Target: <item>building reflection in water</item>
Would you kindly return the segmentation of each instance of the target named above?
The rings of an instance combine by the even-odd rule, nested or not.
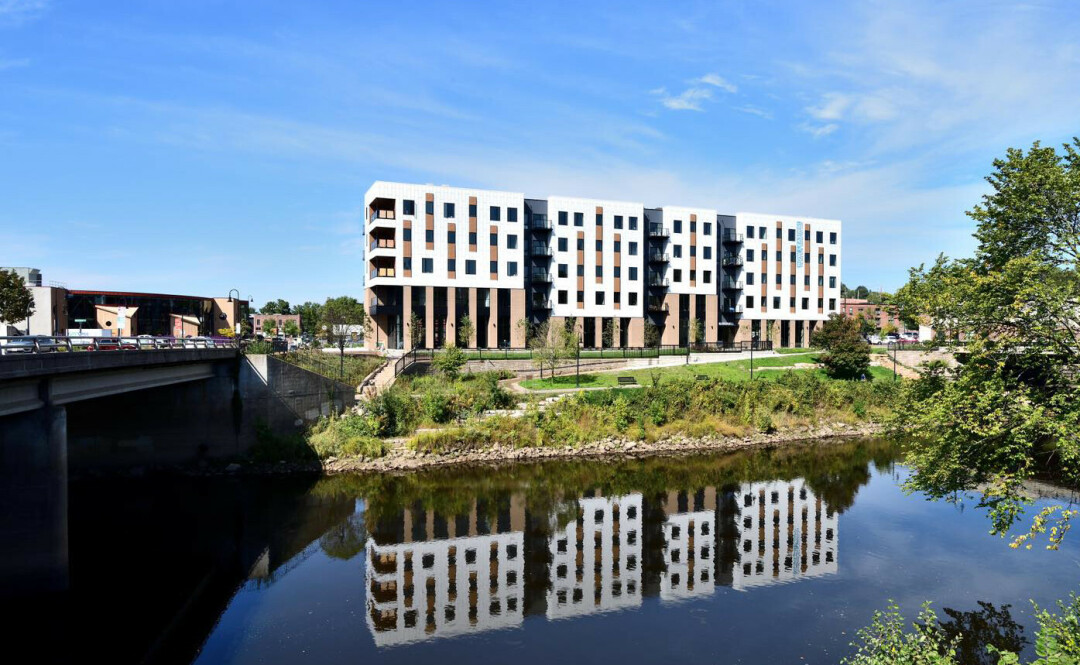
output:
[[[651,498],[638,493],[606,497],[594,493],[576,500],[576,511],[538,515],[527,512],[523,496],[515,493],[493,504],[476,500],[461,514],[447,517],[417,505],[389,519],[379,520],[366,546],[367,623],[379,647],[521,625],[526,615],[543,615],[552,620],[641,606],[643,596],[657,596],[666,603],[710,595],[717,585],[745,590],[837,572],[838,516],[800,479],[671,492]]]

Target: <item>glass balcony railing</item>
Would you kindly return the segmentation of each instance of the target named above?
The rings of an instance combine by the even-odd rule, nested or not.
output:
[[[380,239],[372,239],[369,244],[369,250],[384,249],[394,249],[396,245],[395,239],[387,239],[384,238]]]
[[[733,266],[739,266],[743,265],[743,257],[739,254],[725,254],[722,259],[722,265],[726,267]]]

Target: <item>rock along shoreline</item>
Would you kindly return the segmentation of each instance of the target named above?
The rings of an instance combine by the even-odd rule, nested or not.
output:
[[[322,462],[321,469],[326,474],[365,472],[403,472],[458,465],[500,466],[513,463],[573,459],[619,459],[682,455],[743,450],[753,448],[770,448],[788,444],[823,443],[881,434],[885,427],[877,423],[864,423],[857,425],[837,424],[737,437],[696,437],[674,436],[651,443],[614,437],[579,445],[516,448],[497,445],[481,449],[428,453],[413,451],[400,446],[381,458],[330,458]]]

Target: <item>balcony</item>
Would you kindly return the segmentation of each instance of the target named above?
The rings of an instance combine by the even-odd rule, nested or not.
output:
[[[536,257],[546,257],[550,258],[552,255],[552,251],[550,245],[543,243],[533,243],[530,247],[530,255]]]
[[[648,282],[648,286],[651,288],[668,288],[670,285],[670,281],[666,278],[657,278],[653,277]]]
[[[528,229],[532,231],[545,233],[553,231],[553,225],[546,215],[540,214],[533,214],[528,223]]]
[[[379,227],[396,228],[396,214],[394,210],[372,210],[368,224],[368,228],[375,228]]]
[[[730,305],[723,308],[722,312],[727,315],[741,315],[743,311],[742,305]]]
[[[665,227],[659,224],[650,224],[648,227],[648,236],[651,238],[666,238],[670,236],[669,230]]]
[[[401,313],[401,305],[397,303],[392,303],[374,302],[369,305],[368,312],[371,316],[388,315],[396,315]]]
[[[743,290],[743,282],[730,279],[724,279],[722,282],[722,290],[730,290],[734,291]]]
[[[383,277],[387,277],[391,278],[396,277],[396,269],[393,267],[374,267],[370,270],[369,277],[371,279],[375,279]]]
[[[528,278],[531,283],[550,283],[552,280],[550,272],[543,270],[530,270],[528,273]]]
[[[740,244],[744,242],[744,235],[730,230],[725,230],[722,236],[722,243],[727,244]]]
[[[668,254],[661,252],[650,252],[648,256],[648,261],[651,263],[669,263],[669,258]]]
[[[725,267],[735,267],[742,266],[744,262],[742,256],[739,254],[725,254],[722,258],[722,265]]]
[[[548,311],[552,310],[551,301],[546,299],[535,299],[531,301],[532,310]]]
[[[659,313],[662,312],[668,312],[669,310],[668,304],[665,302],[663,298],[657,298],[653,297],[648,299],[647,308],[649,312]]]

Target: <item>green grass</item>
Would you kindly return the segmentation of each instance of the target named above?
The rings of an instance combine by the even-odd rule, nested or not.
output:
[[[581,375],[581,387],[614,387],[618,385],[618,376],[633,376],[642,385],[651,385],[654,373],[662,383],[676,378],[693,379],[700,375],[739,381],[750,379],[750,360],[745,360],[629,370],[622,372],[610,372]],[[796,364],[816,362],[816,353],[805,352],[801,354],[788,353],[780,356],[768,356],[754,359],[754,370],[765,367],[790,367]],[[575,377],[571,375],[564,375],[553,378],[524,380],[521,384],[525,388],[534,390],[571,389],[575,388]],[[759,373],[755,371],[755,378],[774,378],[778,372],[768,371]]]
[[[807,353],[813,350],[806,348],[773,348],[774,351],[779,354],[798,354]]]

